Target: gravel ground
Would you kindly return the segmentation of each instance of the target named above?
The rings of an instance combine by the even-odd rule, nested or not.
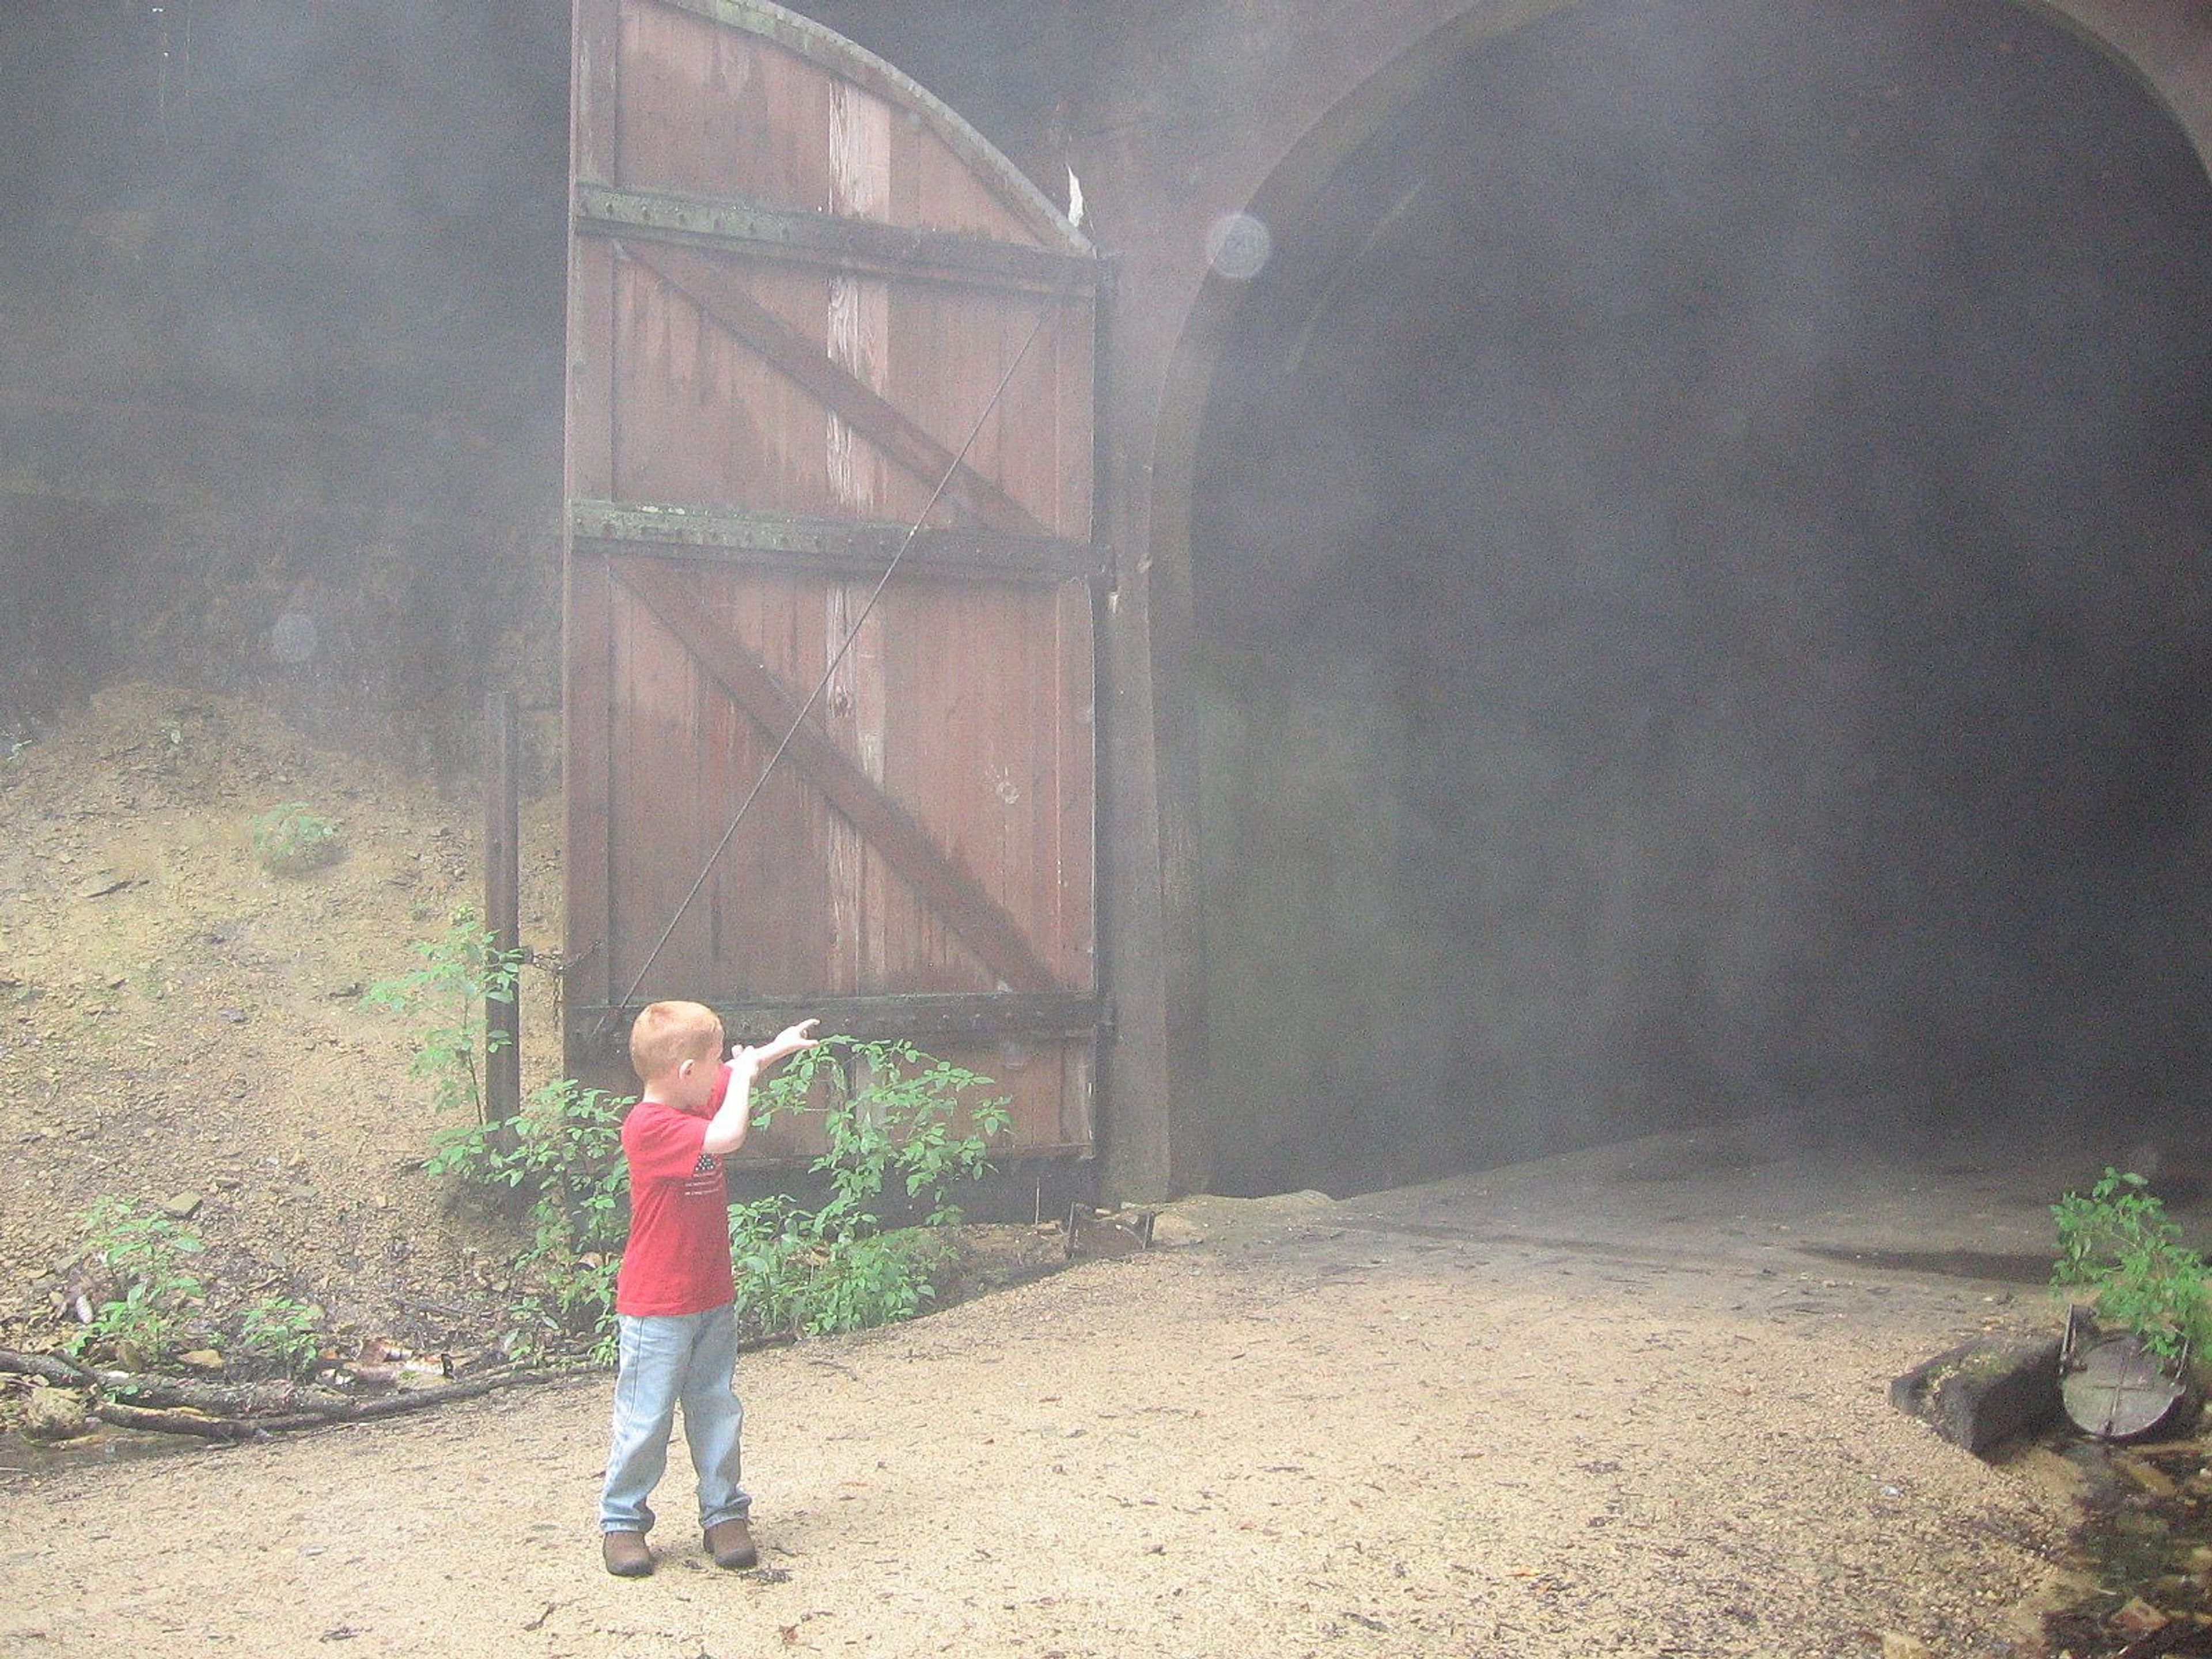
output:
[[[1914,1650],[1954,1656],[2033,1653],[2032,1611],[2069,1517],[2067,1497],[2027,1462],[1992,1468],[1947,1446],[1884,1401],[1891,1376],[2012,1310],[1983,1288],[1907,1275],[1814,1279],[1720,1251],[1670,1264],[1611,1244],[1501,1237],[1471,1216],[1483,1189],[1462,1182],[1402,1204],[1197,1200],[1162,1224],[1180,1247],[1091,1265],[894,1329],[748,1358],[741,1373],[763,1571],[721,1574],[700,1555],[681,1458],[663,1492],[660,1571],[641,1583],[602,1575],[592,1523],[607,1389],[587,1380],[380,1425],[244,1448],[15,1477],[0,1558],[0,1650],[9,1653],[293,1656],[342,1642],[349,1655],[505,1655],[678,1659],[804,1650],[999,1656],[1533,1654],[1866,1656]],[[1458,1194],[1462,1225],[1399,1222]],[[1515,1204],[1541,1195],[1542,1172],[1514,1175]]]

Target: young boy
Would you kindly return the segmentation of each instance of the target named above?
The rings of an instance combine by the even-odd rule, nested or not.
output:
[[[811,1019],[793,1026],[758,1048],[735,1046],[726,1064],[719,1062],[725,1035],[719,1017],[699,1003],[663,1001],[647,1006],[633,1025],[629,1049],[642,1094],[623,1123],[621,1139],[629,1170],[632,1228],[616,1285],[619,1352],[611,1446],[599,1505],[604,1564],[610,1573],[631,1577],[651,1573],[655,1560],[645,1538],[655,1518],[647,1501],[665,1468],[676,1407],[681,1401],[707,1552],[719,1567],[748,1569],[758,1559],[748,1524],[749,1498],[739,1484],[743,1408],[733,1390],[736,1345],[733,1277],[721,1158],[741,1147],[747,1135],[750,1085],[764,1068],[813,1045]]]

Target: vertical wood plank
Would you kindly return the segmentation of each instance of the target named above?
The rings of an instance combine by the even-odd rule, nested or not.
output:
[[[832,585],[824,618],[825,650],[832,655],[854,637],[829,686],[825,724],[872,782],[883,783],[885,694],[881,650],[882,616],[862,617],[873,582]],[[836,981],[854,988],[891,983],[879,916],[888,898],[889,872],[852,824],[833,813],[826,825]],[[888,105],[842,78],[830,84],[829,145],[832,213],[881,222],[889,213],[892,112]],[[889,384],[890,285],[881,278],[841,272],[830,284],[827,329],[830,358],[860,383],[880,395]],[[827,471],[836,511],[860,520],[885,516],[890,471],[881,453],[848,421],[834,410],[826,411]]]
[[[620,179],[618,149],[619,0],[575,0],[572,34],[571,179],[611,185]]]
[[[564,460],[565,489],[569,498],[607,496],[614,489],[613,428],[615,335],[612,251],[605,243],[578,237],[572,241],[568,301],[567,429]]]
[[[610,819],[611,692],[609,570],[604,556],[577,554],[564,513],[563,653],[563,823],[565,1005],[604,1005],[613,1000]],[[563,490],[568,499],[612,494],[614,310],[611,248],[597,239],[579,236],[570,226]],[[577,0],[573,20],[571,195],[576,177],[604,181],[618,178],[614,106],[618,88],[618,0]],[[563,1015],[563,1068],[572,1076],[597,1075],[602,1063],[591,1019]]]
[[[1087,537],[1091,519],[1091,304],[745,258],[738,253],[594,236],[572,245],[568,485],[573,495],[910,523],[936,481],[914,456],[967,441],[975,479],[1058,535]],[[732,646],[672,635],[649,607],[627,598],[606,558],[571,556],[568,568],[571,931],[599,929],[599,1001],[621,997],[666,928],[641,996],[990,990],[993,976],[933,902],[788,763],[769,776],[720,859],[714,850],[775,744],[690,653],[735,648],[799,696],[813,688],[854,627],[872,582],[724,568],[697,574],[697,624]],[[1092,622],[1087,586],[900,578],[829,677],[813,719],[836,753],[898,806],[997,908],[1058,984],[1095,987]],[[745,31],[654,0],[577,0],[574,165],[579,178],[1038,245],[1038,235],[878,70],[846,75]],[[1094,1044],[1050,1038],[953,1051],[1006,1086],[1024,1146],[1088,1142]],[[1042,307],[1048,319],[996,406],[985,410]],[[669,929],[695,880],[700,895]]]
[[[1088,732],[1090,690],[1079,677],[1088,659],[1088,593],[1085,584],[1060,583],[1053,592],[1047,623],[1052,647],[1040,670],[1048,679],[1057,716],[1052,728],[1038,734],[1048,752],[1040,759],[1047,775],[1047,798],[1040,802],[1040,836],[1049,843],[1050,854],[1038,901],[1053,915],[1056,949],[1053,962],[1064,983],[1090,988],[1095,979],[1095,964],[1091,951],[1088,879],[1089,819],[1091,799]]]
[[[1093,539],[1094,393],[1097,313],[1093,303],[1087,300],[1063,301],[1052,325],[1052,373],[1059,397],[1054,421],[1056,450],[1054,474],[1058,495],[1058,511],[1050,520],[1060,535],[1072,540],[1088,541]]]

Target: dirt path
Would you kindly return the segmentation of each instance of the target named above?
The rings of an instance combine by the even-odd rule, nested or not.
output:
[[[437,1416],[186,1457],[21,1478],[1,1493],[0,1650],[13,1654],[482,1655],[678,1659],[799,1651],[1003,1656],[1547,1654],[1869,1656],[1893,1631],[1954,1656],[2030,1652],[2022,1614],[2067,1519],[2056,1492],[1949,1449],[1884,1403],[1887,1378],[1971,1327],[1981,1290],[1905,1277],[1779,1283],[1771,1264],[1711,1258],[1674,1269],[1622,1253],[1377,1230],[1371,1215],[1316,1204],[1272,1210],[1202,1244],[1090,1266],[900,1328],[748,1358],[748,1456],[765,1571],[726,1576],[700,1557],[681,1458],[663,1492],[660,1571],[636,1583],[603,1576],[591,1530],[606,1390],[592,1382],[507,1396]]]

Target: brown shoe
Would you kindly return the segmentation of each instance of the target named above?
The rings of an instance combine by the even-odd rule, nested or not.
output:
[[[726,1519],[704,1529],[703,1539],[707,1552],[718,1567],[733,1570],[750,1569],[757,1564],[758,1553],[745,1516]]]
[[[647,1576],[653,1571],[654,1562],[644,1534],[637,1531],[610,1530],[603,1533],[603,1559],[607,1572],[618,1577],[631,1577]]]

